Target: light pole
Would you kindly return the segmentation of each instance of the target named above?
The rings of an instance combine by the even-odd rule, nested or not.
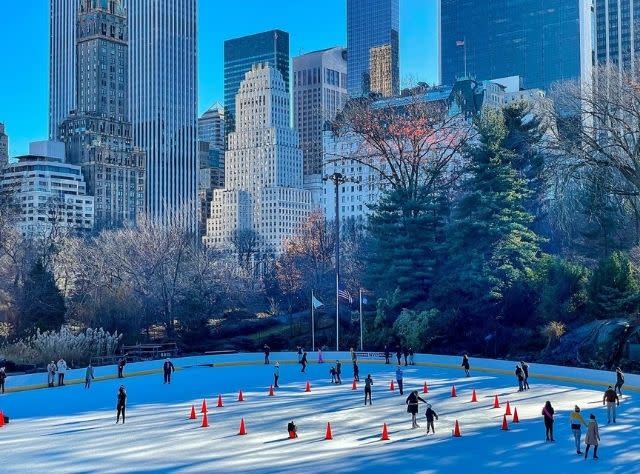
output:
[[[333,174],[327,175],[322,178],[324,182],[331,180],[333,182],[335,189],[335,263],[336,285],[336,351],[339,351],[339,283],[340,261],[340,221],[339,192],[340,186],[348,182],[355,183],[359,183],[361,179],[348,177],[338,172],[334,172]]]

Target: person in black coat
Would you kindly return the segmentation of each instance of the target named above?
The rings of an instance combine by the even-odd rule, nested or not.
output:
[[[5,367],[0,367],[0,387],[1,391],[0,393],[4,394],[5,392],[5,383],[7,376],[5,371]]]
[[[545,429],[546,433],[546,441],[554,442],[553,432],[554,416],[555,412],[550,402],[551,401],[546,401],[545,405],[542,411],[542,414],[544,418]]]
[[[293,421],[292,421],[287,425],[287,429],[289,436],[290,439],[296,438],[298,437],[297,432],[297,427]]]
[[[464,354],[463,357],[461,366],[464,368],[466,376],[469,377],[470,377],[470,364],[469,359],[467,354]]]
[[[390,364],[390,352],[387,345],[386,344],[384,348],[385,364]]]
[[[620,367],[616,367],[616,383],[614,389],[615,390],[617,391],[619,395],[622,395],[621,389],[625,382],[624,375]]]
[[[528,381],[529,375],[529,366],[526,362],[522,361],[521,361],[520,365],[522,368],[524,377],[523,386],[524,390],[526,390],[530,389]]]
[[[404,362],[406,363],[403,365],[407,366],[408,364],[408,358],[409,352],[407,348],[405,347],[403,350]]]
[[[126,358],[124,357],[120,358],[120,359],[118,363],[118,378],[123,378],[123,370],[126,364]]]
[[[368,374],[365,380],[365,385],[364,389],[365,397],[365,406],[367,403],[367,396],[369,401],[370,406],[372,404],[372,400],[371,398],[373,381],[371,376],[372,375]]]
[[[431,404],[427,404],[427,409],[425,414],[427,421],[427,434],[429,434],[431,428],[433,434],[435,434],[434,421],[434,417],[436,421],[437,419],[438,421],[438,416],[436,412],[432,409],[432,405]]]
[[[515,374],[517,378],[519,387],[519,392],[525,391],[524,390],[524,372],[520,365],[516,365]]]
[[[402,353],[400,346],[397,346],[396,352],[396,356],[398,365],[401,365],[401,361]]]
[[[118,423],[121,415],[122,415],[122,422],[124,425],[125,421],[126,400],[127,396],[126,391],[124,385],[121,385],[118,391],[117,398],[117,419],[116,424]]]
[[[264,354],[264,362],[266,365],[270,364],[269,358],[270,352],[270,347],[266,344],[265,343],[263,348]]]
[[[175,368],[172,362],[167,358],[163,364],[164,384],[170,384],[171,382],[171,376],[172,372],[175,372]]]
[[[336,362],[336,382],[337,384],[341,384],[341,373],[342,365],[340,361],[338,359]]]
[[[303,372],[304,374],[307,364],[307,354],[308,353],[304,352],[301,359],[301,362],[300,362],[302,366],[301,372]]]
[[[418,405],[421,400],[424,404],[426,401],[419,396],[417,390],[413,390],[407,398],[406,400],[407,408],[407,412],[412,415],[412,429],[419,427],[418,422],[417,424],[416,418],[418,411]]]
[[[358,382],[360,381],[359,378],[359,368],[357,362],[354,362],[353,364],[353,368],[354,380]]]

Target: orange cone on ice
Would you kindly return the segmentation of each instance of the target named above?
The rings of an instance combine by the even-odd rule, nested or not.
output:
[[[505,415],[510,415],[508,416],[512,415],[511,409],[509,401],[508,400],[506,407]]]
[[[504,431],[508,431],[509,429],[506,417],[506,415],[503,415],[502,427],[500,428]]]
[[[514,408],[514,410],[512,422],[515,423],[519,423],[519,419],[518,415],[517,408]]]
[[[423,389],[423,393],[426,393],[424,394],[428,393],[428,387],[425,381],[424,384]]]
[[[271,385],[269,390],[269,394],[267,395],[271,396],[275,396],[274,395],[273,385]]]
[[[392,380],[390,384],[390,390],[393,391],[395,390],[394,382],[392,378]]]
[[[459,424],[457,419],[455,422],[453,433],[453,437],[461,437],[461,434]]]
[[[497,395],[495,395],[493,408],[495,409],[496,408],[500,408],[499,400]]]
[[[456,385],[452,386],[451,393],[451,397],[457,397],[457,392],[455,386]]]
[[[197,418],[196,415],[195,407],[196,406],[192,405],[191,412],[189,418],[191,420],[195,420]]]
[[[328,421],[327,425],[325,437],[325,440],[331,440],[333,439],[332,434],[331,426],[329,422]]]
[[[471,402],[474,403],[478,401],[477,398],[476,392],[474,388],[472,392]]]
[[[242,390],[240,389],[238,397],[238,400],[236,400],[240,402],[244,401],[243,394]]]
[[[388,429],[386,423],[384,423],[382,433],[381,440],[389,440]]]
[[[305,392],[311,392],[311,388],[310,383],[308,380],[306,383]]]
[[[4,415],[3,411],[0,411],[0,427],[3,427],[5,423],[4,420]]]
[[[207,413],[207,410],[206,399],[203,399],[201,410],[201,413]]]
[[[217,407],[223,407],[223,403],[221,395],[219,394],[217,403]]]
[[[246,435],[247,433],[245,428],[245,424],[244,419],[243,417],[241,420],[239,432],[238,434],[241,435]]]
[[[354,378],[352,385],[352,390],[357,390],[357,386],[356,381]]]
[[[204,412],[201,428],[205,428],[209,427],[208,419],[207,414],[208,413]]]

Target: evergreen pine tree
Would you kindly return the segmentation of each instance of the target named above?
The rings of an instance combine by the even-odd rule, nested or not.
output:
[[[589,303],[589,311],[592,316],[599,319],[605,319],[619,317],[627,317],[636,313],[640,306],[640,290],[635,272],[628,258],[619,252],[615,252],[607,258],[602,260],[592,274],[588,287]]]
[[[25,281],[23,289],[22,303],[20,325],[22,332],[27,332],[37,328],[41,330],[58,330],[63,323],[66,309],[63,297],[55,282],[53,274],[45,268],[41,261],[37,261],[33,267]]]

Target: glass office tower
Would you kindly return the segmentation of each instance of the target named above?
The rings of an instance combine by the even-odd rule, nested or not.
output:
[[[580,78],[590,73],[593,61],[591,35],[591,0],[441,0],[440,23],[441,36],[440,41],[441,83],[452,84],[467,71],[468,75],[480,80],[518,75],[522,77],[524,87],[548,90],[553,82]]]
[[[254,64],[263,63],[269,64],[280,72],[284,80],[287,94],[290,90],[289,67],[289,33],[279,30],[272,30],[228,40],[224,44],[224,98],[225,120],[225,134],[235,131],[235,99],[241,83],[245,78],[245,74],[251,70]]]
[[[399,0],[347,0],[347,34],[348,68],[347,78],[349,95],[355,97],[368,94],[371,89],[370,62],[370,54],[373,47],[388,46],[391,50],[391,73],[388,79],[389,85],[377,85],[377,89],[391,90],[394,96],[399,93]]]
[[[596,60],[601,64],[617,65],[621,68],[630,68],[637,63],[636,57],[640,49],[640,2],[636,0],[595,0],[595,14],[597,35],[596,46]]]

